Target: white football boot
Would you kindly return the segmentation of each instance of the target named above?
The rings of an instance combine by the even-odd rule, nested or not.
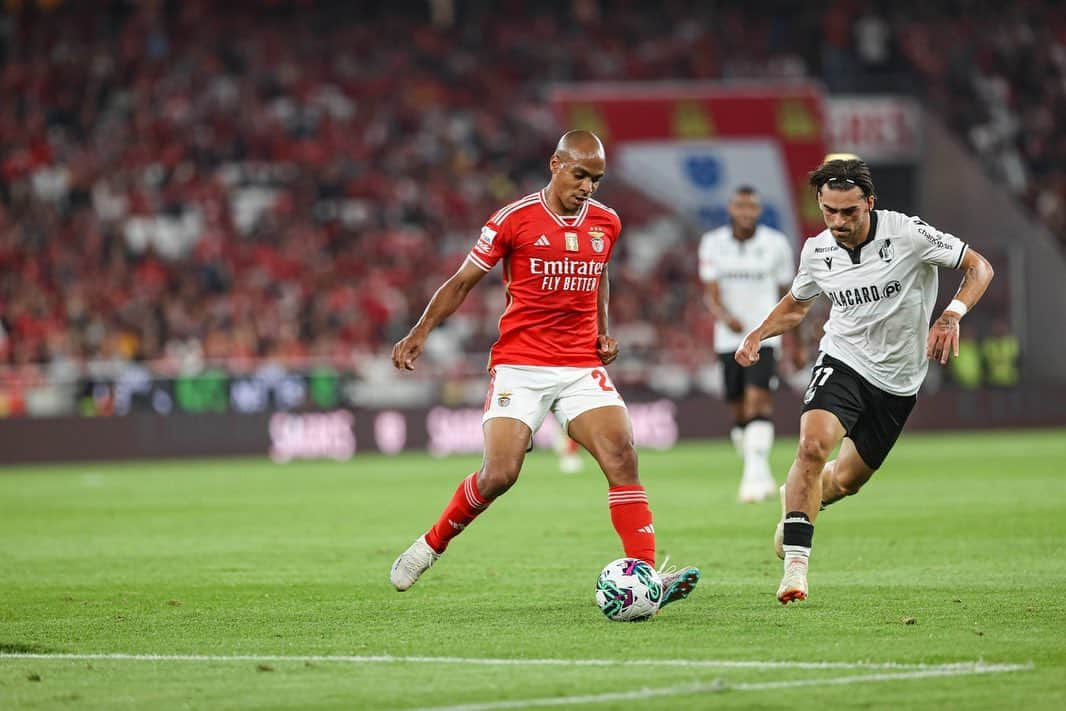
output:
[[[440,556],[427,544],[424,534],[414,541],[409,548],[396,559],[391,568],[390,579],[392,583],[398,591],[406,591],[418,580],[421,575],[433,565]]]
[[[774,494],[777,490],[776,482],[771,479],[759,479],[755,480],[746,480],[742,481],[738,494],[738,501],[741,503],[756,503],[772,499]]]
[[[781,603],[786,605],[793,601],[801,601],[807,599],[808,585],[807,578],[808,566],[806,562],[801,560],[793,562],[787,566],[781,583],[777,592],[777,598]]]
[[[561,472],[569,474],[573,474],[581,472],[584,466],[582,458],[577,453],[564,453],[559,456],[559,467]]]

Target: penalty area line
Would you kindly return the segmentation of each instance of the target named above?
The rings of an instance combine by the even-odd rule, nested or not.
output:
[[[805,679],[784,681],[730,684],[721,680],[691,683],[659,688],[646,688],[632,691],[563,697],[552,697],[423,708],[418,711],[494,711],[538,707],[589,705],[626,701],[640,701],[656,698],[736,691],[763,691],[815,686],[835,686],[892,681],[908,681],[928,678],[1003,673],[1032,669],[1034,665],[988,664],[974,663],[969,665],[962,664],[946,665],[939,668],[857,675],[819,679]]]

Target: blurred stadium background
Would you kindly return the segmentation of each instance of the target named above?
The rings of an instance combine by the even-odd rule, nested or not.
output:
[[[6,0],[0,13],[0,447],[4,462],[250,454],[344,459],[365,451],[477,452],[487,353],[504,300],[497,270],[433,338],[416,374],[398,374],[388,361],[392,343],[407,332],[435,288],[458,267],[484,220],[499,206],[546,183],[546,161],[561,130],[596,129],[608,144],[609,176],[599,197],[622,213],[626,233],[612,267],[612,330],[624,349],[612,372],[631,405],[640,446],[668,448],[680,438],[723,438],[728,424],[694,261],[700,232],[723,223],[726,198],[735,185],[751,182],[762,190],[767,220],[800,241],[821,229],[804,177],[829,152],[854,152],[871,163],[882,207],[915,214],[971,243],[991,260],[998,276],[979,307],[964,320],[961,355],[947,369],[934,365],[909,430],[1066,425],[1066,15],[1053,0],[866,3],[557,1],[532,3],[453,0],[358,2],[316,0],[148,1]],[[775,412],[780,433],[795,432],[802,374],[786,375]],[[960,275],[943,273],[942,304],[949,300]]]

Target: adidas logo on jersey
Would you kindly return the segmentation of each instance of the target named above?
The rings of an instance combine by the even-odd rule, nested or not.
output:
[[[550,246],[550,242],[546,236],[542,234],[534,244],[534,246],[543,247]]]

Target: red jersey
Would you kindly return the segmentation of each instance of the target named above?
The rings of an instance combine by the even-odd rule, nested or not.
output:
[[[595,200],[587,199],[575,216],[559,216],[549,209],[542,190],[509,204],[490,218],[467,259],[487,272],[499,261],[503,260],[503,277],[507,292],[507,305],[499,323],[500,336],[491,350],[490,364],[592,367],[602,365],[596,351],[598,331],[597,294],[601,279],[621,230],[620,220],[616,212]]]

